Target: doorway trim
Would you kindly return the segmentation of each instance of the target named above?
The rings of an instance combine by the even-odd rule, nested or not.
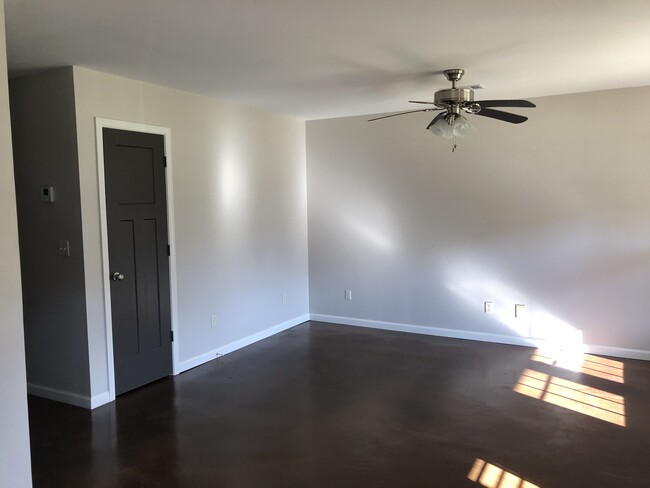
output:
[[[99,117],[95,117],[97,160],[100,218],[100,231],[102,262],[102,283],[104,302],[106,341],[106,351],[108,378],[109,402],[115,401],[115,383],[112,328],[112,318],[110,288],[110,274],[108,244],[108,232],[104,164],[103,129],[107,128],[161,135],[164,137],[164,147],[167,164],[166,181],[167,203],[168,237],[170,248],[169,264],[170,278],[170,298],[171,328],[174,339],[172,343],[172,374],[176,375],[180,372],[179,365],[177,285],[176,257],[173,188],[173,169],[171,135],[171,128]]]

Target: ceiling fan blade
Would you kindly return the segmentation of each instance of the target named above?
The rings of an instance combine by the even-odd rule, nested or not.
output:
[[[427,130],[439,120],[445,116],[446,114],[446,112],[441,112],[443,113],[438,114],[429,124],[426,128]]]
[[[432,104],[432,105],[436,102],[421,101],[417,101],[409,100],[409,103],[424,104]]]
[[[483,108],[496,107],[519,107],[532,108],[536,107],[536,105],[526,100],[484,100],[476,102]]]
[[[522,123],[529,119],[527,117],[498,110],[488,109],[481,109],[481,111],[474,115],[482,116],[499,120],[515,124]]]
[[[396,113],[367,120],[369,121],[367,122],[383,119],[397,116],[407,114],[419,112],[426,112],[430,111],[441,110],[441,109],[428,108],[426,109],[422,109],[403,112]]]

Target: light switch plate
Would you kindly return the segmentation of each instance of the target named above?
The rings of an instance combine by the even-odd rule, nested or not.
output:
[[[70,255],[70,244],[69,240],[58,240],[57,253],[60,256],[64,256],[69,257]]]
[[[40,188],[41,194],[41,201],[48,203],[52,203],[54,202],[55,192],[55,188],[52,186],[44,186]]]

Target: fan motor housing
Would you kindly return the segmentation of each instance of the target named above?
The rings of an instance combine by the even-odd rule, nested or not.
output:
[[[437,91],[434,95],[434,101],[435,105],[441,107],[441,108],[446,107],[450,104],[459,104],[470,103],[474,101],[474,92],[469,88],[452,88]]]

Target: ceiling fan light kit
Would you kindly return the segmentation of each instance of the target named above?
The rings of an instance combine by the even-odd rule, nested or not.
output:
[[[428,126],[427,129],[435,135],[441,137],[448,139],[455,137],[466,137],[471,131],[473,127],[465,117],[461,115],[448,114],[444,117],[440,118]]]
[[[437,136],[449,139],[459,137],[466,137],[472,130],[472,126],[462,113],[481,116],[516,124],[520,124],[527,120],[527,117],[499,110],[494,110],[493,107],[505,107],[534,108],[535,104],[526,100],[494,100],[474,101],[474,89],[482,88],[482,84],[468,87],[457,87],[456,85],[462,78],[464,74],[464,69],[450,69],[443,72],[445,76],[451,83],[453,87],[435,92],[433,102],[423,101],[408,101],[412,103],[432,105],[434,107],[397,113],[371,119],[368,121],[373,121],[416,112],[441,111],[427,126],[428,130]]]

